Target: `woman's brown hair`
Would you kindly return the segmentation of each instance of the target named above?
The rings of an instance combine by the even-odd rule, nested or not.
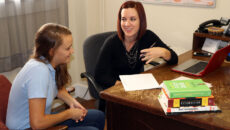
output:
[[[140,2],[132,1],[128,1],[124,3],[123,3],[120,8],[119,10],[117,22],[117,28],[118,36],[120,39],[120,40],[124,41],[124,33],[121,28],[121,15],[122,9],[133,8],[135,8],[138,14],[140,21],[140,28],[138,33],[137,40],[138,40],[143,36],[145,32],[147,27],[146,16],[143,6]]]
[[[52,58],[53,58],[50,54],[50,49],[53,49],[54,51],[62,44],[63,40],[62,40],[64,36],[68,35],[72,35],[71,31],[66,27],[64,26],[52,23],[48,23],[43,25],[38,30],[35,36],[35,45],[33,55],[32,53],[31,58],[33,58],[44,63],[51,62]],[[67,64],[62,64],[60,65],[59,65],[55,68],[56,72],[56,76],[55,78],[58,89],[60,89],[64,87],[71,82],[71,78],[67,70]],[[44,59],[40,57],[44,57],[46,59]]]

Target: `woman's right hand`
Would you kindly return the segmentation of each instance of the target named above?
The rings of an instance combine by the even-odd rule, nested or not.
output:
[[[160,47],[151,47],[153,48],[149,48],[141,50],[141,55],[139,56],[143,58],[141,58],[142,61],[146,61],[146,64],[150,63],[152,61],[157,58],[161,57],[166,60],[170,60],[171,56],[171,55],[170,51],[164,48]]]
[[[73,105],[70,105],[70,106],[69,110],[71,115],[71,119],[75,120],[76,122],[83,121],[85,114],[84,116],[84,111],[83,110],[78,108],[74,108]]]

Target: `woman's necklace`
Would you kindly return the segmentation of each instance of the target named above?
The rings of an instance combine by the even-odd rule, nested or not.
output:
[[[126,52],[126,56],[128,61],[129,68],[134,69],[136,65],[138,58],[137,59],[138,51],[138,46],[137,42],[135,43],[134,44],[130,51],[127,51],[125,48]],[[126,48],[124,44],[123,42],[124,47]]]

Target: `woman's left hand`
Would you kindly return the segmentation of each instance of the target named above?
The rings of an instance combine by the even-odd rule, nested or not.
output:
[[[140,57],[144,57],[140,60],[145,61],[146,61],[146,64],[150,63],[152,61],[157,58],[161,57],[165,59],[165,60],[169,60],[171,58],[171,54],[170,51],[164,48],[160,47],[152,47],[154,48],[150,48],[141,50],[141,52]]]

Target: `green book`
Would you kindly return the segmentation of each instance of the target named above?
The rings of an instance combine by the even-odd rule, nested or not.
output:
[[[196,97],[211,96],[211,89],[207,86],[203,80],[199,79],[194,79],[190,80],[173,80],[163,81],[164,84],[163,87],[170,98],[181,98],[192,97]]]

